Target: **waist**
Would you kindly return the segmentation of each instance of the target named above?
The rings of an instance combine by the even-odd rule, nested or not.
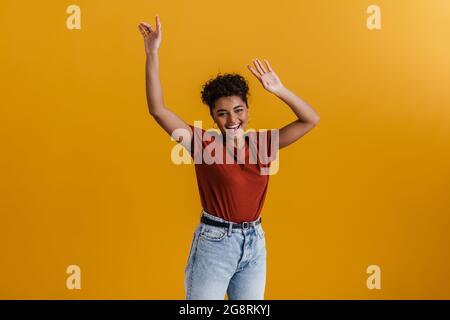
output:
[[[262,221],[261,217],[253,221],[244,222],[238,223],[226,220],[211,214],[202,209],[201,216],[201,222],[211,225],[215,226],[224,227],[228,227],[237,228],[247,229],[251,226],[255,226],[261,223]]]

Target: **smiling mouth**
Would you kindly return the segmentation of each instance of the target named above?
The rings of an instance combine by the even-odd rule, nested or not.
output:
[[[229,126],[225,126],[226,129],[232,130],[236,130],[242,127],[240,126],[242,125],[241,122],[240,124],[228,127]]]

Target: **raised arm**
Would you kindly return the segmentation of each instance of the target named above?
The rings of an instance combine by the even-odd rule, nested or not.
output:
[[[265,60],[268,69],[267,71],[259,60],[260,59],[253,59],[255,67],[248,65],[249,69],[262,84],[266,90],[274,94],[290,107],[297,117],[297,119],[283,127],[279,130],[279,147],[280,149],[289,145],[299,139],[315,127],[319,122],[320,118],[316,111],[304,101],[283,85],[278,77],[271,67],[268,61]]]
[[[160,78],[159,57],[158,53],[162,37],[162,27],[158,16],[156,16],[156,30],[153,30],[152,26],[145,22],[141,22],[138,27],[144,39],[146,58],[145,72],[146,76],[146,91],[147,103],[149,111],[152,116],[163,129],[171,136],[175,129],[186,129],[192,138],[192,131],[188,124],[177,115],[166,107],[164,102]],[[181,144],[190,149],[191,145],[191,139],[185,141],[181,141]]]

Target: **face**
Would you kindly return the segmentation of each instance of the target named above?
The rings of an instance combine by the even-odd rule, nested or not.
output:
[[[249,111],[248,107],[244,101],[238,96],[230,96],[226,97],[222,97],[216,100],[215,105],[212,111],[212,116],[217,125],[221,132],[225,135],[228,129],[228,133],[234,136],[238,130],[243,130],[247,127],[248,121]]]

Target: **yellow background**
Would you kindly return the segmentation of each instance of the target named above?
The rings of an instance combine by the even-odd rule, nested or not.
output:
[[[193,165],[175,166],[169,159],[174,143],[147,113],[144,82],[144,46],[137,25],[141,20],[154,24],[155,15],[160,14],[164,35],[160,52],[161,76],[166,104],[189,123],[201,119],[208,129],[213,123],[200,98],[201,85],[219,72],[240,72],[250,81],[252,127],[277,129],[295,118],[288,106],[266,91],[245,67],[254,58],[268,59],[284,84],[310,104],[321,116],[320,124],[298,142],[280,152],[280,172],[271,178],[263,215],[268,254],[266,299],[385,299],[450,298],[449,250],[450,176],[450,2],[442,0],[362,1],[196,1],[2,1],[0,12],[1,157],[0,230],[0,298],[129,299],[184,299],[183,273],[193,233],[201,210]],[[368,31],[366,9],[371,3],[381,6],[382,30]],[[66,289],[66,267],[72,264],[81,266],[81,290]],[[366,288],[366,267],[373,264],[381,267],[381,291]],[[67,7],[73,3],[81,7],[81,30],[66,29]]]

